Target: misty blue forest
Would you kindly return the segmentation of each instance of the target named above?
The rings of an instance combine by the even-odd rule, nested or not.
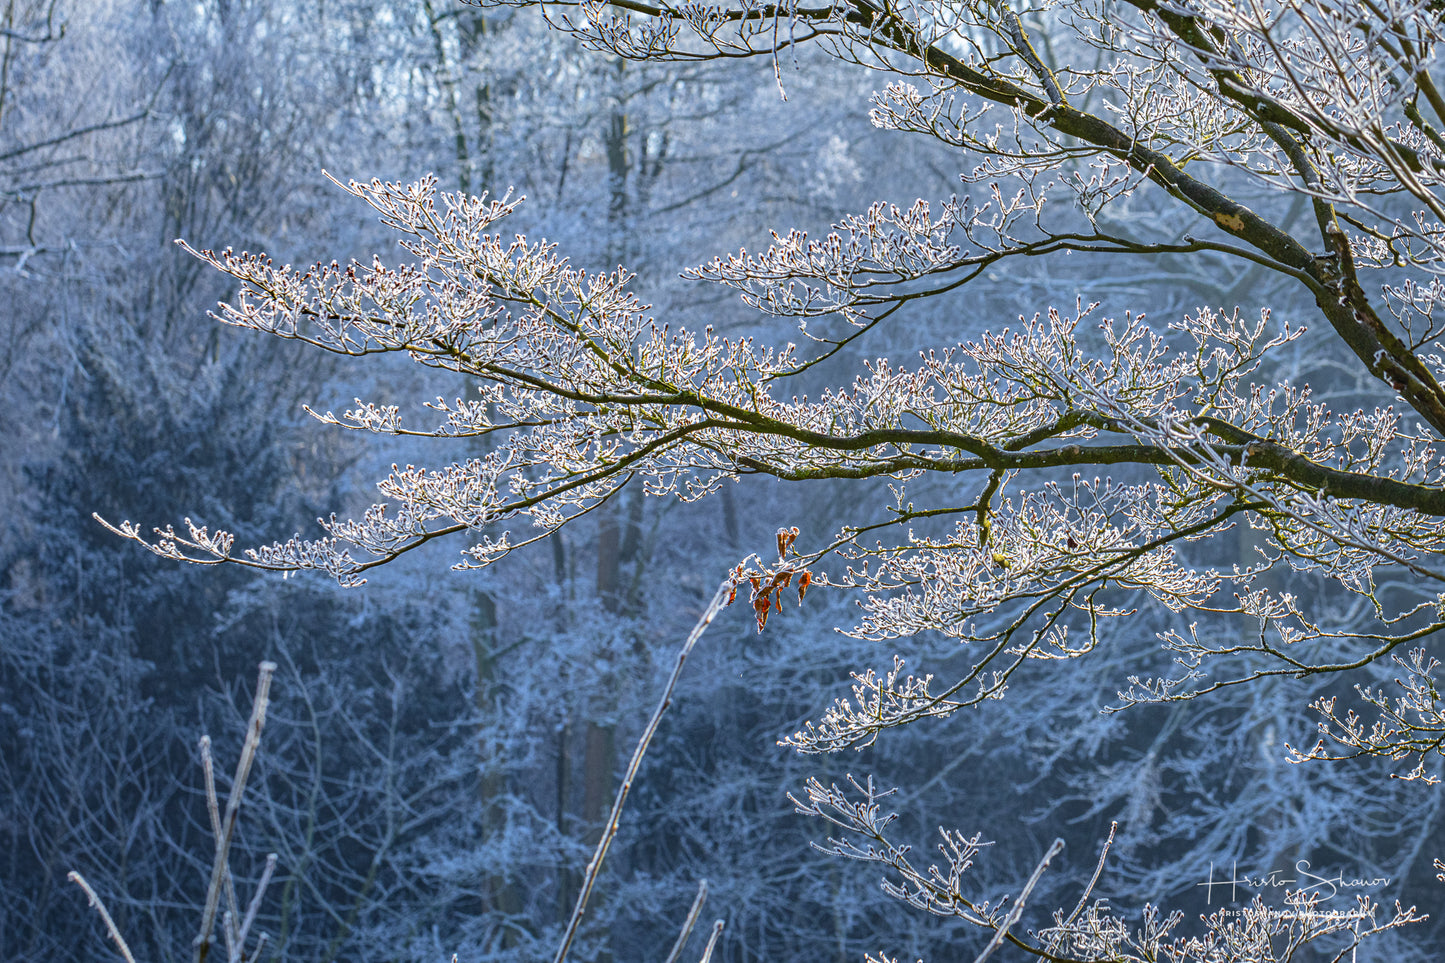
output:
[[[1445,697],[1445,8],[1431,0],[0,0],[0,961],[579,963],[1413,962],[1445,954]]]

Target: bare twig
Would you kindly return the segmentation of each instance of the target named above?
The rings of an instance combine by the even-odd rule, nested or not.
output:
[[[118,930],[103,902],[80,873],[71,870],[66,877],[81,887],[88,897],[91,906],[95,908],[101,917],[110,937],[117,945],[127,963],[136,963],[130,949]]]
[[[680,956],[700,914],[702,908],[706,900],[708,891],[707,881],[704,879],[699,881],[698,892],[676,941],[665,963],[676,963]]]
[[[707,608],[688,636],[679,652],[676,663],[652,716],[639,739],[617,795],[601,839],[586,869],[577,900],[553,963],[563,963],[584,915],[587,903],[603,862],[619,827],[621,815],[626,799],[651,739],[659,726],[662,717],[671,702],[673,692],[687,658],[695,644],[717,613],[724,605],[733,583],[725,580],[719,587]],[[722,924],[720,920],[714,932],[713,941]],[[711,954],[712,944],[710,940],[707,953]]]
[[[277,665],[272,661],[261,662],[250,720],[228,799],[224,816],[219,822],[213,821],[213,827],[219,825],[220,831],[217,836],[215,856],[200,928],[195,941],[196,963],[204,963],[210,950],[212,933],[227,871],[227,859],[239,813],[241,797],[258,748],[269,699],[269,687]],[[213,789],[207,801],[214,808],[215,800]],[[203,756],[209,742],[203,738]],[[234,905],[234,891],[230,889],[230,900]]]
[[[724,928],[725,924],[724,920],[719,919],[715,922],[704,953],[699,963],[709,963],[716,944]]]
[[[1026,901],[1052,860],[1063,850],[1065,845],[1062,839],[1056,839],[1028,880],[1016,899],[1012,908],[985,948],[973,963],[984,963],[1002,943],[1007,936],[1010,928],[1021,918]]]
[[[216,789],[210,736],[206,733],[199,741],[208,814],[214,839],[219,841],[223,835],[221,814]],[[223,874],[224,892],[228,908],[223,917],[223,932],[227,941],[228,958],[237,955],[234,938],[234,923],[238,916],[238,903],[235,895],[234,880],[230,873]]]
[[[237,963],[243,956],[245,941],[257,915],[263,897],[274,871],[278,858],[276,853],[270,853],[267,857],[266,864],[252,899],[247,909],[245,917],[236,933],[235,946],[238,952],[231,963]],[[260,947],[266,941],[266,934],[263,933],[258,941],[256,953],[251,954],[253,959],[259,958]]]
[[[244,958],[244,943],[259,911],[260,904],[278,861],[275,853],[270,854],[254,895],[243,919],[239,917],[233,882],[227,866],[229,850],[238,818],[241,797],[258,748],[269,699],[269,687],[277,665],[268,661],[261,664],[250,720],[224,815],[220,813],[216,791],[210,737],[204,735],[199,742],[208,812],[216,842],[215,856],[199,933],[194,941],[197,963],[204,963],[211,945],[211,936],[223,889],[228,903],[223,926],[227,947],[228,963],[240,963]],[[72,871],[67,876],[82,888],[102,918],[110,937],[117,945],[127,963],[135,963],[133,955],[101,899],[80,873]],[[264,932],[258,939],[253,959],[258,957],[268,938]]]
[[[1118,822],[1113,820],[1108,837],[1101,849],[1100,856],[1091,879],[1082,894],[1078,903],[1066,922],[1072,924],[1082,912],[1101,875],[1110,849],[1115,838]]]
[[[149,115],[149,107],[147,109],[125,118],[97,123],[71,130],[46,140],[21,146],[0,154],[0,160],[7,160],[33,151],[52,146],[99,131],[121,127],[140,121]]]

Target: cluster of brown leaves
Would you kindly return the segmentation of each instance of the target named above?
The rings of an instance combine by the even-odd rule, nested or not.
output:
[[[787,556],[799,534],[799,529],[795,526],[790,528],[780,528],[776,534],[779,563],[775,570],[753,574],[746,571],[745,563],[737,565],[732,574],[733,585],[726,604],[731,605],[735,600],[740,586],[745,582],[751,585],[750,601],[756,617],[759,633],[763,630],[771,610],[781,609],[780,595],[783,588],[790,587],[796,576],[798,600],[800,606],[814,578],[809,570],[787,564]]]

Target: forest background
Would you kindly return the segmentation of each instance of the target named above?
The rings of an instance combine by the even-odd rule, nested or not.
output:
[[[0,521],[0,960],[93,960],[113,951],[66,872],[83,870],[142,959],[187,957],[211,851],[194,747],[209,731],[224,757],[239,745],[258,661],[279,664],[266,736],[232,865],[254,879],[268,851],[280,857],[261,919],[276,958],[524,960],[553,952],[628,754],[682,638],[719,580],[748,553],[766,554],[780,525],[820,535],[871,512],[882,483],[746,481],[694,505],[646,497],[636,485],[593,516],[483,572],[448,572],[449,551],[426,549],[373,574],[366,589],[156,560],[99,527],[91,515],[168,522],[184,511],[251,544],[286,536],[320,514],[365,508],[368,482],[427,445],[335,434],[304,413],[441,389],[406,365],[362,365],[220,326],[205,315],[235,284],[172,244],[257,250],[296,264],[395,249],[371,210],[324,177],[408,179],[433,170],[445,189],[527,195],[517,230],[556,241],[579,266],[628,266],[657,318],[680,314],[740,338],[771,329],[725,288],[679,278],[681,271],[793,227],[816,232],[879,199],[904,205],[955,191],[959,159],[943,145],[869,122],[874,78],[809,51],[724,65],[640,64],[580,48],[530,11],[382,0],[8,1],[0,25],[0,408],[5,412]],[[1247,897],[1204,884],[1233,875],[1316,870],[1368,881],[1376,899],[1438,904],[1439,793],[1390,777],[1388,760],[1325,768],[1290,764],[1284,747],[1314,742],[1310,697],[1346,691],[1341,682],[1276,679],[1191,702],[1102,713],[1131,677],[1168,662],[1155,637],[1179,616],[1144,606],[1111,644],[1032,685],[1022,672],[1008,698],[935,726],[889,734],[858,756],[800,756],[778,745],[856,665],[888,666],[891,650],[834,630],[855,621],[854,597],[820,590],[758,631],[745,606],[726,612],[703,640],[649,756],[573,958],[663,960],[702,878],[711,915],[728,921],[719,960],[855,961],[872,952],[925,960],[976,952],[988,937],[953,920],[911,913],[878,886],[878,872],[812,850],[828,831],[795,814],[786,794],[865,771],[905,790],[887,801],[923,851],[939,823],[990,839],[972,871],[980,893],[1015,893],[1057,836],[1068,845],[1030,897],[1040,913],[1075,904],[1114,822],[1120,827],[1097,891],[1129,919],[1152,903],[1194,918]],[[1271,277],[1203,256],[1121,264],[1083,257],[1032,261],[921,307],[866,351],[904,358],[939,340],[959,342],[1047,305],[1142,304],[1162,319],[1221,304],[1288,315],[1300,297]],[[1313,379],[1318,397],[1355,397],[1359,383],[1331,380],[1331,356],[1302,342],[1288,346],[1282,364]],[[1379,959],[1436,959],[1441,933],[1435,918],[1374,943]],[[1129,213],[1142,221],[1169,216],[1141,195]],[[870,358],[862,347],[835,355],[838,371]]]

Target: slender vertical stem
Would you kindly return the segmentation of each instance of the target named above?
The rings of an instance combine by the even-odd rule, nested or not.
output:
[[[708,891],[707,881],[704,879],[699,881],[698,893],[685,920],[678,937],[665,963],[677,963],[700,914],[707,897]]]
[[[216,840],[215,856],[200,928],[194,942],[196,963],[204,963],[210,950],[212,933],[226,874],[228,854],[238,817],[242,795],[257,751],[269,701],[269,688],[277,665],[267,660],[260,664],[257,687],[246,735],[229,795],[224,816],[221,820],[221,831]]]
[[[252,899],[248,907],[244,918],[237,932],[237,945],[243,952],[246,939],[258,913],[262,899],[277,865],[278,858],[276,853],[270,853],[267,857],[264,869]],[[260,940],[264,941],[266,934],[262,934]],[[258,953],[252,955],[252,959],[258,958]],[[257,942],[259,951],[260,941]]]
[[[621,815],[626,799],[651,739],[659,726],[662,716],[671,703],[672,695],[687,658],[695,644],[725,602],[732,585],[730,581],[723,581],[709,605],[686,639],[678,655],[676,663],[652,716],[639,739],[619,790],[602,837],[586,870],[577,900],[553,963],[564,963],[566,957],[586,910],[587,903],[603,862],[619,827]]]
[[[725,924],[724,920],[719,919],[715,921],[713,928],[700,963],[709,963],[716,944],[724,928]]]
[[[1065,847],[1063,839],[1056,839],[1035,869],[1016,899],[1012,908],[985,948],[973,963],[984,963],[999,947],[1008,936],[1010,928],[1021,919],[1026,901],[1052,861]]]

